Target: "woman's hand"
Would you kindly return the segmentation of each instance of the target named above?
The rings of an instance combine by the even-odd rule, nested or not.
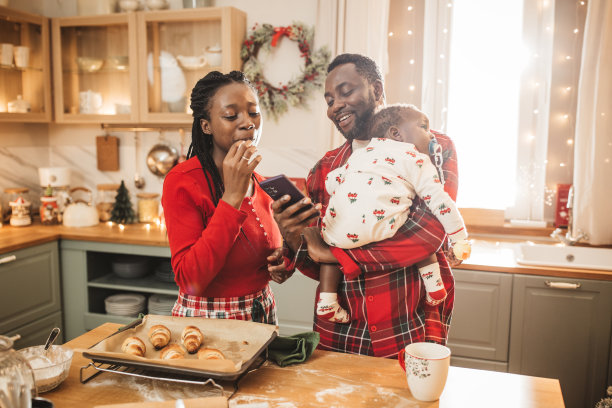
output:
[[[293,275],[293,271],[288,271],[285,266],[283,255],[283,248],[276,248],[272,254],[267,257],[268,265],[268,270],[273,281],[280,284],[287,280],[287,279]]]
[[[290,200],[290,195],[286,195],[272,203],[272,209],[274,213],[274,218],[278,226],[283,237],[289,246],[295,251],[301,246],[301,236],[304,229],[309,226],[313,219],[320,216],[321,203],[312,205],[312,201],[307,197],[283,210],[283,206]],[[302,208],[308,206],[312,207],[299,214],[293,215]]]
[[[223,181],[225,189],[222,199],[235,208],[239,209],[246,194],[251,181],[253,172],[262,159],[261,155],[257,155],[254,159],[250,160],[256,152],[256,147],[252,145],[252,141],[240,141],[233,144],[230,148],[222,163],[223,173]]]
[[[337,259],[334,256],[329,247],[323,240],[318,227],[308,227],[303,230],[303,234],[307,243],[309,256],[317,263],[338,263]]]

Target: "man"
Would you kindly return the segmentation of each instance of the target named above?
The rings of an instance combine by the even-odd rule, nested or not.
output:
[[[339,290],[339,302],[350,314],[351,322],[342,324],[319,318],[315,313],[313,329],[321,334],[320,349],[393,358],[407,343],[429,341],[446,344],[454,299],[454,283],[450,269],[441,248],[445,236],[443,228],[433,215],[417,204],[408,220],[391,239],[348,250],[332,248],[333,255],[342,262],[344,277]],[[295,253],[295,265],[303,274],[318,280],[319,267],[307,254],[307,243],[303,234],[312,216],[317,215],[319,210],[325,211],[329,198],[325,188],[325,177],[332,170],[344,165],[353,150],[363,147],[369,142],[368,124],[377,107],[385,104],[382,76],[374,60],[357,54],[341,54],[329,64],[324,96],[328,106],[327,115],[347,140],[342,146],[327,153],[311,170],[307,180],[308,198],[283,210],[282,206],[289,200],[285,196],[271,205],[287,246]],[[435,251],[448,295],[445,301],[435,307],[425,304],[425,293],[417,269],[412,265]],[[446,191],[455,199],[457,188],[457,171],[454,147],[449,138],[433,131],[446,156],[443,166]],[[294,213],[311,202],[318,204],[293,218]]]

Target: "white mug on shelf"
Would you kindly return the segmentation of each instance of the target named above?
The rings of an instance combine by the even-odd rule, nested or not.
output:
[[[91,90],[87,90],[79,93],[79,112],[82,114],[98,114],[102,106],[102,95],[99,93]]]
[[[27,68],[29,63],[29,58],[30,48],[26,46],[18,46],[14,47],[14,59],[16,67],[21,68]]]
[[[1,44],[0,45],[0,65],[9,66],[13,65],[13,48],[14,48],[13,44],[9,43],[3,43]]]
[[[400,365],[406,373],[408,386],[413,396],[420,401],[433,401],[438,400],[444,389],[448,374],[451,352],[449,348],[435,343],[423,342],[417,342],[408,345],[399,352],[398,357]]]

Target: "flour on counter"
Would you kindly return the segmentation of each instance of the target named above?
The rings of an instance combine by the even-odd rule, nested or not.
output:
[[[142,401],[164,401],[169,400],[219,396],[221,395],[221,391],[211,386],[205,386],[193,384],[185,384],[159,380],[154,380],[124,375],[115,374],[102,379],[98,377],[93,379],[85,384],[86,387],[98,387],[127,388],[132,390],[140,395]]]
[[[237,395],[230,399],[229,404],[229,408],[269,408],[271,402],[275,408],[298,408],[293,402],[288,401],[284,398],[272,398],[255,396]]]
[[[353,393],[360,386],[356,386],[344,384],[338,387],[321,391],[315,394],[316,400],[319,402],[325,402],[326,397],[330,395],[337,398],[338,397]]]

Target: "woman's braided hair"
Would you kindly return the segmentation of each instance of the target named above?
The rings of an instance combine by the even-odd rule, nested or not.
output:
[[[213,135],[204,133],[200,123],[202,119],[210,120],[210,109],[212,105],[212,101],[218,90],[224,86],[234,83],[243,83],[253,89],[251,84],[242,72],[238,71],[232,71],[228,74],[224,74],[218,71],[211,71],[197,82],[192,91],[190,108],[193,110],[192,140],[187,153],[187,159],[197,156],[200,162],[205,175],[210,183],[208,183],[213,202],[217,205],[224,191],[223,181],[219,171],[215,164],[212,156],[213,144]]]

